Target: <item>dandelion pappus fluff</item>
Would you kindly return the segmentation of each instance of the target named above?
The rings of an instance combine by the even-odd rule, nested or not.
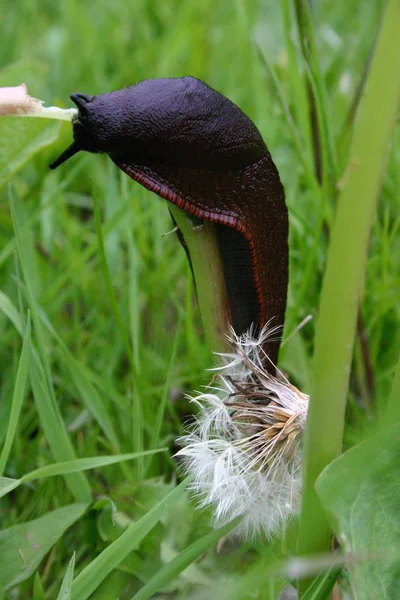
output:
[[[300,505],[301,467],[301,440],[304,429],[308,405],[308,396],[299,391],[284,378],[278,379],[266,371],[263,365],[267,359],[262,349],[266,339],[277,334],[277,328],[272,329],[267,326],[256,337],[252,331],[238,338],[233,331],[229,340],[234,352],[220,355],[223,364],[215,370],[217,374],[207,392],[190,399],[200,407],[193,429],[179,440],[182,449],[177,453],[185,473],[191,476],[191,486],[200,501],[200,506],[213,506],[215,525],[222,525],[237,517],[243,517],[232,533],[238,537],[251,538],[263,533],[268,539],[281,530],[291,515],[296,513]]]

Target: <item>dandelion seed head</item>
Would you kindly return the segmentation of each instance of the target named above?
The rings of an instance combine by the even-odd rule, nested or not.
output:
[[[232,533],[237,536],[248,539],[263,533],[269,539],[280,531],[291,516],[297,512],[300,503],[301,463],[301,440],[304,429],[308,405],[308,396],[300,392],[285,379],[273,376],[265,370],[265,356],[262,349],[266,339],[278,335],[278,329],[265,327],[256,337],[254,330],[240,337],[231,332],[230,341],[233,349],[231,353],[219,355],[223,365],[216,368],[218,383],[191,399],[200,408],[194,426],[179,441],[182,448],[177,455],[185,472],[191,476],[191,486],[202,507],[212,506],[215,524],[222,525],[237,517],[243,517]]]

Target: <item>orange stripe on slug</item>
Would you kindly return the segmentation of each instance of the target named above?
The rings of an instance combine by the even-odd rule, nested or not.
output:
[[[244,236],[249,243],[252,260],[252,268],[255,286],[260,309],[260,317],[258,326],[262,327],[268,319],[266,312],[263,291],[257,268],[257,255],[254,242],[244,222],[234,215],[221,212],[221,213],[199,208],[189,202],[180,195],[163,184],[159,184],[155,179],[140,169],[136,167],[123,163],[116,163],[119,168],[144,187],[170,202],[187,213],[198,219],[226,226],[236,230]]]

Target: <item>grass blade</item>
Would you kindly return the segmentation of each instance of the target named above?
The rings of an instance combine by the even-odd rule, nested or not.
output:
[[[136,459],[142,456],[154,454],[168,450],[167,448],[163,448],[135,453],[131,453],[112,456],[102,456],[78,459],[72,461],[48,465],[35,470],[25,475],[20,479],[21,483],[53,476],[69,474],[111,465],[124,461]]]
[[[191,564],[203,553],[218,542],[221,538],[228,534],[239,521],[236,519],[223,527],[211,532],[195,542],[188,547],[156,573],[139,591],[131,600],[147,600],[177,577],[181,572]]]
[[[332,566],[324,573],[318,576],[312,583],[303,596],[303,600],[326,600],[333,588],[339,576],[343,569],[338,569]]]
[[[20,485],[21,481],[20,479],[13,479],[4,477],[0,477],[0,498],[10,492],[16,488]]]
[[[135,549],[142,540],[168,510],[169,506],[175,502],[184,491],[187,483],[185,480],[157,504],[145,515],[138,521],[130,526],[116,541],[111,544],[84,569],[73,582],[73,600],[87,600],[98,587],[110,572],[119,565],[130,552]]]
[[[23,476],[19,479],[15,479],[0,477],[0,498],[24,483],[39,479],[61,475],[68,475],[88,470],[111,465],[125,461],[134,459],[168,450],[167,448],[162,448],[136,453],[132,453],[113,456],[102,456],[78,459],[72,461],[50,464],[30,472]]]
[[[99,260],[109,299],[110,305],[126,351],[134,377],[134,381],[137,380],[137,370],[132,351],[128,335],[119,310],[116,295],[113,286],[110,272],[106,256],[104,238],[102,230],[100,210],[97,194],[97,190],[94,190],[93,195],[93,206],[95,225],[98,243]]]
[[[63,580],[59,593],[56,600],[70,600],[71,596],[73,578],[75,562],[75,551],[68,566],[65,574]]]
[[[16,432],[20,413],[25,395],[27,381],[29,368],[31,331],[31,322],[30,315],[28,312],[28,317],[24,335],[22,349],[17,374],[12,402],[10,417],[4,444],[0,457],[0,476],[3,474],[9,455]]]
[[[7,317],[13,324],[18,332],[22,337],[24,330],[21,318],[16,308],[8,296],[1,291],[0,292],[0,309]]]
[[[52,325],[42,309],[38,306],[38,313],[43,324],[55,340],[60,347],[63,362],[70,375],[76,389],[85,406],[98,423],[109,440],[115,452],[120,454],[120,444],[111,420],[102,399],[90,379],[85,366],[77,361],[64,342]],[[23,289],[26,295],[26,286]]]
[[[177,351],[181,333],[182,317],[181,316],[177,326],[176,332],[172,348],[171,355],[166,376],[164,388],[161,398],[161,401],[158,407],[151,439],[151,447],[153,448],[159,444],[159,440],[168,400],[168,397],[171,387],[172,376],[174,371],[174,366],[176,363]]]
[[[46,384],[42,366],[36,355],[30,366],[30,378],[34,397],[40,420],[53,455],[58,462],[72,461],[77,459],[70,439],[68,435],[57,406],[53,401],[52,395]],[[88,502],[91,498],[90,488],[85,476],[81,473],[66,475],[66,482],[71,491],[76,498]]]
[[[29,307],[31,312],[37,346],[37,354],[33,352],[35,360],[30,363],[30,378],[35,399],[41,422],[54,457],[61,462],[75,459],[75,452],[58,408],[52,382],[51,370],[47,352],[44,334],[29,276],[30,272],[28,258],[29,254],[26,250],[23,239],[20,234],[21,224],[11,186],[9,192],[9,201],[19,257],[25,281]],[[90,487],[83,473],[77,473],[67,477],[67,484],[76,499],[83,502],[88,502],[91,497]]]

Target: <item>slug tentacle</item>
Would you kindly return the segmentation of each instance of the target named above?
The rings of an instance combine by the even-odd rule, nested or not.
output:
[[[86,105],[93,100],[93,96],[89,96],[85,94],[81,93],[74,93],[70,95],[71,100],[75,103],[80,112],[86,115],[88,111]]]
[[[49,165],[51,169],[55,169],[56,168],[65,162],[80,151],[81,151],[81,147],[74,141],[58,158]]]

